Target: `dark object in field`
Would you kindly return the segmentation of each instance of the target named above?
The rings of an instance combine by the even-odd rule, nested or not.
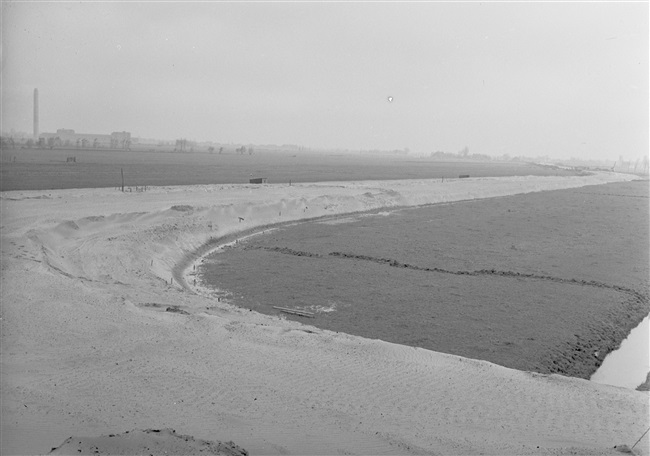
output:
[[[254,184],[263,184],[267,183],[267,178],[263,177],[259,178],[250,178],[249,183]]]
[[[185,315],[189,315],[190,314],[186,311],[181,309],[177,306],[169,306],[171,307],[167,307],[165,311],[168,312],[177,313]]]
[[[66,163],[70,163],[71,162],[76,163],[76,156],[71,156],[66,158]]]
[[[291,309],[282,307],[273,306],[273,308],[280,310],[282,312],[310,318],[314,318],[314,314],[309,312],[299,310],[295,309]]]
[[[189,212],[193,211],[193,207],[189,205],[175,205],[170,208],[170,209],[175,211],[184,212]]]
[[[459,178],[469,178],[470,176],[469,174],[465,174],[463,175],[459,175]]]

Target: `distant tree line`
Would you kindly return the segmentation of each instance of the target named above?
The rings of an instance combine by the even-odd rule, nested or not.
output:
[[[14,148],[19,147],[26,148],[38,148],[43,149],[47,148],[51,149],[58,148],[71,148],[76,147],[77,149],[98,148],[105,148],[106,146],[101,144],[98,138],[94,138],[92,142],[86,138],[77,138],[74,143],[69,139],[63,140],[59,137],[41,137],[36,140],[31,138],[24,140],[17,141],[10,137],[2,137],[0,139],[2,148]],[[111,139],[110,148],[115,149],[131,150],[130,149],[132,143],[130,139],[125,139],[120,141]]]
[[[442,159],[464,159],[482,161],[489,161],[494,159],[492,157],[484,154],[470,154],[469,147],[465,146],[465,147],[456,153],[451,153],[440,151],[432,152],[430,155],[431,158]],[[511,158],[508,156],[508,161]]]
[[[236,149],[236,153],[240,155],[244,155],[247,151],[248,153],[248,155],[252,155],[254,152],[254,151],[252,147],[249,147],[248,149],[244,146],[242,146]]]

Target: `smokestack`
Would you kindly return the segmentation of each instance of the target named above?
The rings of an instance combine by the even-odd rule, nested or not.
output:
[[[36,87],[34,90],[34,100],[33,129],[34,139],[38,141],[39,131],[39,115],[38,94],[38,90]]]

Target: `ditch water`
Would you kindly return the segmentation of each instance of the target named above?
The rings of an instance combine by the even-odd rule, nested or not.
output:
[[[601,366],[592,376],[590,380],[598,383],[611,385],[634,389],[645,381],[647,375],[650,370],[650,314],[635,328],[631,331],[629,335],[621,344],[619,349],[610,353],[604,360]]]

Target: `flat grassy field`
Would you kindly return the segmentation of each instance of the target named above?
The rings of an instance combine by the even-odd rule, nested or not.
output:
[[[300,320],[322,328],[489,361],[517,369],[589,378],[605,358],[650,311],[648,298],[649,256],[649,181],[635,181],[399,210],[375,215],[358,215],[296,224],[244,241],[235,247],[213,255],[202,268],[203,280],[228,291],[234,303],[265,313],[276,314],[274,305],[316,312],[316,318]]]
[[[121,170],[124,170],[124,182],[126,187],[248,183],[251,177],[266,177],[270,183],[407,179],[424,178],[456,178],[462,174],[474,177],[524,175],[571,175],[572,171],[552,169],[524,163],[473,162],[469,161],[444,162],[396,155],[334,155],[285,152],[259,152],[252,155],[161,152],[130,152],[122,151],[62,149],[45,150],[31,149],[2,150],[0,165],[0,191],[81,188],[121,187]],[[76,162],[66,162],[67,157],[75,157]]]

